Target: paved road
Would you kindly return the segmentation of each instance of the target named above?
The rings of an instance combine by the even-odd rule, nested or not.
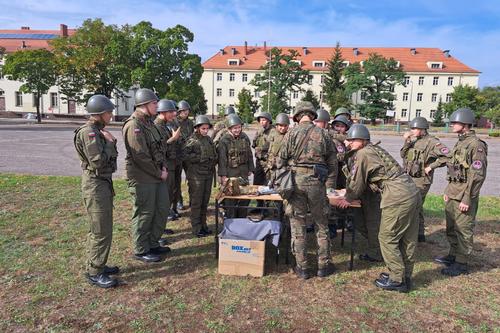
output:
[[[10,124],[0,124],[0,172],[45,175],[60,175],[79,176],[81,172],[76,154],[73,147],[73,131],[78,125],[62,125]],[[488,175],[481,192],[484,195],[493,195],[498,196],[500,192],[500,139],[490,139],[486,141],[489,145],[488,164]],[[400,161],[399,150],[403,139],[399,136],[374,134],[372,141],[375,142],[381,140],[383,146]],[[111,132],[119,139],[119,166],[116,177],[125,177],[124,164],[125,151],[119,127],[110,127]],[[431,192],[436,193],[442,193],[446,185],[445,176],[445,167],[437,170]],[[456,140],[452,135],[440,139],[444,144],[451,148]],[[252,137],[254,133],[247,133]]]

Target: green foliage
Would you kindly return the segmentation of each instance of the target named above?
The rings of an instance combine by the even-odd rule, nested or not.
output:
[[[345,107],[350,109],[352,105],[349,94],[346,93],[345,86],[345,82],[342,78],[344,70],[343,58],[339,42],[337,42],[334,52],[331,58],[327,63],[328,71],[325,75],[323,86],[324,97],[325,101],[330,108],[330,112],[333,114],[338,107]]]
[[[238,93],[238,103],[236,107],[238,111],[238,114],[244,123],[251,123],[254,119],[254,112],[258,109],[258,105],[257,101],[252,101],[252,96],[250,91],[244,88]]]
[[[445,104],[444,105],[444,109],[447,116],[451,115],[453,112],[459,108],[470,108],[478,119],[484,111],[483,107],[484,101],[480,98],[479,93],[479,89],[468,85],[457,85],[451,94],[451,101]]]
[[[386,111],[393,108],[392,101],[395,100],[395,94],[391,91],[394,86],[404,83],[405,72],[397,65],[397,61],[392,58],[387,59],[375,53],[369,55],[368,59],[364,62],[362,67],[360,63],[355,63],[349,66],[344,70],[346,81],[346,93],[351,94],[360,91],[365,94],[364,104],[357,105],[361,115],[370,119],[374,122],[376,118],[380,118],[385,117]]]
[[[302,101],[308,101],[312,103],[315,109],[318,109],[320,105],[320,103],[317,97],[312,90],[308,89],[302,99]]]
[[[444,115],[443,110],[443,104],[441,99],[440,97],[438,104],[433,120],[432,124],[434,125],[432,126],[440,127],[444,125],[443,119]]]
[[[261,103],[261,107],[262,111],[271,113],[271,114],[274,120],[279,113],[285,112],[283,113],[287,113],[290,109],[288,104],[286,100],[277,98],[275,94],[271,93],[271,95],[267,95],[267,94],[262,97]]]
[[[226,106],[227,105],[224,104],[220,105],[217,111],[217,115],[220,117],[225,117],[225,114],[224,114]]]
[[[500,86],[495,87],[485,87],[480,93],[479,98],[483,101],[484,116],[492,122],[494,126],[500,126]]]

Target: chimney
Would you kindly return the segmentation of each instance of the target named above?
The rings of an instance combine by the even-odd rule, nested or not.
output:
[[[23,26],[22,25],[21,30],[30,30],[30,27],[28,26]]]
[[[303,47],[303,55],[306,56],[308,52],[308,48],[307,47]]]
[[[234,56],[236,53],[236,48],[232,47],[234,48],[231,48],[231,54]]]
[[[410,49],[411,55],[415,55],[416,53],[416,48],[412,48]]]
[[[68,37],[68,29],[67,25],[63,24],[60,24],[60,36],[64,37]]]
[[[224,55],[224,49],[220,49],[220,55]]]
[[[264,42],[264,52],[268,51],[267,50],[267,44],[265,40]]]
[[[23,49],[27,48],[25,41],[23,39],[21,48]]]
[[[244,43],[244,55],[246,56],[248,52],[248,44],[246,40]]]
[[[450,57],[450,50],[444,50],[443,53],[444,56],[448,58]]]
[[[356,57],[359,53],[359,52],[358,48],[353,48],[353,52]]]

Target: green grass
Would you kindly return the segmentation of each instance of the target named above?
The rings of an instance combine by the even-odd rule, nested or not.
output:
[[[500,332],[500,302],[496,291],[500,290],[499,258],[498,245],[500,241],[498,222],[500,201],[499,197],[481,197],[478,216],[471,276],[446,279],[439,273],[440,267],[432,262],[432,257],[446,252],[443,216],[444,205],[440,196],[428,195],[425,206],[428,223],[429,242],[418,247],[414,279],[416,288],[407,294],[396,294],[377,290],[372,282],[384,268],[382,264],[372,265],[356,261],[353,273],[346,270],[349,257],[349,235],[345,248],[340,247],[338,237],[333,243],[332,254],[339,273],[323,280],[314,278],[304,282],[296,278],[283,263],[275,267],[273,258],[269,259],[269,271],[263,278],[219,276],[213,250],[213,238],[193,239],[190,234],[190,223],[185,217],[169,226],[177,232],[171,238],[173,251],[161,264],[145,265],[131,259],[130,223],[131,201],[124,180],[116,180],[113,244],[109,262],[120,266],[123,285],[113,290],[101,290],[89,285],[83,275],[85,264],[85,244],[88,222],[81,204],[79,177],[21,176],[0,173],[0,331],[93,332],[107,331],[130,332],[345,332],[408,331]],[[357,253],[364,251],[364,240],[359,236]],[[211,215],[209,224],[214,227]],[[312,233],[308,240],[314,242]]]

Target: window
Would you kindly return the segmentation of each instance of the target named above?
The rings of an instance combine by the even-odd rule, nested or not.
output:
[[[431,101],[434,102],[438,101],[437,100],[437,93],[433,93],[431,97]]]
[[[453,77],[448,77],[448,86],[452,86],[453,84]]]
[[[256,90],[254,92],[254,96],[255,98],[259,98],[260,96],[260,92]]]
[[[446,103],[447,103],[451,102],[452,98],[451,94],[446,94]]]
[[[345,68],[345,67],[349,66],[350,62],[348,61],[342,61],[341,68]]]
[[[366,91],[362,91],[360,97],[361,100],[365,100],[367,95]]]
[[[234,97],[235,93],[235,90],[233,89],[229,89],[229,97]]]
[[[244,73],[243,75],[242,73],[242,82],[247,82],[248,80],[248,74]]]
[[[436,110],[431,110],[430,112],[430,116],[433,120],[435,117]]]
[[[50,93],[50,106],[53,108],[58,106],[58,94],[56,93]]]
[[[389,86],[389,90],[390,92],[394,92],[395,87],[393,86],[395,85],[391,84]]]
[[[420,76],[418,80],[418,85],[423,85],[424,83],[424,77],[422,76]]]
[[[428,68],[433,69],[441,69],[443,67],[443,63],[441,62],[427,62],[427,64]]]
[[[423,93],[418,93],[417,96],[417,101],[422,101],[423,97]]]
[[[433,85],[438,85],[439,77],[433,77]]]
[[[228,65],[231,66],[238,66],[239,64],[239,60],[235,59],[229,59],[228,61]]]
[[[409,76],[405,76],[404,79],[404,85],[408,85],[410,82],[410,77]]]
[[[323,84],[325,80],[325,75],[321,75],[320,77],[320,81],[322,85]]]
[[[401,118],[403,118],[407,117],[407,109],[402,109],[401,112]]]
[[[0,96],[4,96],[4,92],[1,88],[0,91]]]
[[[36,94],[32,94],[33,99],[32,101],[32,105],[35,107],[37,105],[37,101]]]
[[[216,107],[217,112],[220,112],[221,110],[221,104],[217,104]]]
[[[416,117],[420,117],[421,115],[421,111],[423,110],[419,109],[416,109]]]
[[[293,98],[296,99],[297,99],[299,94],[298,95],[298,91],[293,91]]]
[[[313,67],[318,68],[324,67],[325,66],[325,62],[323,61],[313,61]]]
[[[440,68],[440,64],[438,63],[432,63],[431,66],[432,69],[439,69]]]
[[[222,96],[222,88],[217,88],[217,90],[216,94],[218,97]]]
[[[18,107],[23,106],[23,104],[22,93],[18,91],[16,91],[15,94],[15,106]]]
[[[217,81],[222,81],[222,73],[217,73]]]
[[[235,73],[230,73],[229,76],[229,81],[235,81]]]
[[[406,93],[403,93],[402,101],[403,100],[404,101],[408,101],[408,93],[404,92]]]
[[[314,75],[309,75],[308,78],[308,84],[312,84],[313,76]]]

